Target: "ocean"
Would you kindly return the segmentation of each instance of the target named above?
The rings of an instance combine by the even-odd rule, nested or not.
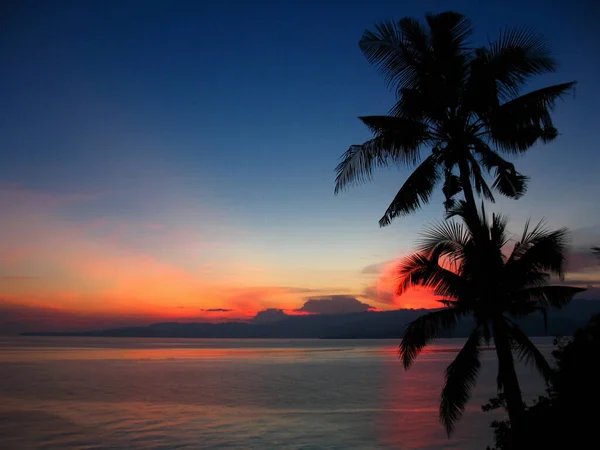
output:
[[[502,415],[482,412],[480,406],[495,394],[495,352],[490,348],[483,352],[483,365],[478,383],[464,416],[452,438],[448,439],[438,419],[438,405],[445,367],[451,362],[464,340],[458,339],[438,340],[420,355],[412,368],[406,372],[397,357],[397,340],[266,340],[39,337],[2,337],[0,343],[0,449],[404,449],[483,449],[493,443],[490,422]],[[543,383],[532,367],[519,366],[519,374],[523,391],[531,399],[544,392]],[[551,353],[552,338],[539,338],[534,341],[547,356]]]

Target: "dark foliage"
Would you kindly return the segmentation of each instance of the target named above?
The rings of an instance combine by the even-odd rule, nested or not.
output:
[[[525,409],[526,432],[524,436],[524,448],[549,449],[573,449],[598,448],[600,442],[596,428],[600,420],[600,363],[600,313],[589,321],[588,325],[576,332],[572,339],[555,339],[556,348],[553,353],[557,367],[555,382],[548,388],[546,396],[541,396]],[[491,426],[494,430],[495,450],[511,450],[510,441],[511,424],[507,419],[503,421],[493,421]],[[491,402],[481,407],[485,411],[507,407],[503,395],[489,400]]]
[[[582,289],[547,285],[551,274],[562,276],[566,250],[565,230],[546,231],[541,224],[533,228],[527,227],[510,252],[504,250],[510,238],[506,230],[507,222],[503,217],[494,215],[490,223],[483,212],[476,222],[467,220],[464,201],[450,213],[463,219],[464,225],[454,220],[445,220],[422,234],[418,252],[403,259],[398,266],[398,294],[414,286],[428,287],[444,299],[440,302],[446,307],[424,315],[407,325],[398,351],[405,368],[409,368],[422,349],[435,338],[453,328],[464,317],[473,319],[473,330],[464,347],[447,369],[440,407],[440,419],[450,436],[463,412],[479,373],[481,345],[494,340],[499,361],[498,388],[507,394],[508,410],[514,420],[518,420],[523,409],[520,390],[514,368],[514,360],[532,364],[547,382],[552,380],[553,372],[543,356],[516,323],[519,319],[536,312],[544,313],[548,307],[563,307]]]

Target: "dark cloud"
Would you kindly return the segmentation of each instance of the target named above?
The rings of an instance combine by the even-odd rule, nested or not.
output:
[[[302,312],[320,314],[338,314],[360,312],[368,311],[374,309],[371,305],[362,302],[353,296],[343,295],[332,295],[332,296],[312,298],[307,299],[303,306],[295,311]]]
[[[252,320],[252,323],[258,324],[271,323],[279,321],[288,317],[281,309],[275,309],[272,308],[261,311],[259,311]]]
[[[214,308],[210,309],[203,309],[200,311],[207,312],[229,312],[233,311],[232,309]]]

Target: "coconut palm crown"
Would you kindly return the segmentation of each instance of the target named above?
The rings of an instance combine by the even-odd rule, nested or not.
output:
[[[548,307],[562,308],[582,289],[548,284],[552,275],[563,277],[566,247],[566,230],[547,231],[541,223],[534,227],[527,226],[510,251],[506,217],[494,215],[489,223],[483,210],[477,223],[452,220],[442,221],[423,233],[417,252],[403,259],[398,266],[399,281],[397,293],[402,294],[413,286],[424,286],[432,289],[445,307],[422,316],[407,325],[398,351],[405,368],[409,368],[421,350],[435,338],[451,330],[462,318],[471,317],[474,324],[472,332],[452,363],[447,367],[439,412],[441,421],[450,435],[463,412],[479,372],[482,346],[493,340],[499,364],[497,378],[498,389],[504,392],[511,424],[516,433],[522,425],[523,404],[514,362],[523,360],[533,363],[545,380],[550,382],[553,372],[542,354],[518,326],[517,319],[538,311],[545,317]],[[462,200],[450,214],[465,219],[466,204]]]
[[[350,146],[336,169],[336,193],[352,184],[370,180],[375,168],[393,165],[417,166],[399,190],[379,222],[381,226],[386,226],[395,218],[412,213],[429,201],[436,185],[443,182],[446,210],[454,206],[454,198],[461,191],[473,215],[476,209],[474,194],[494,202],[493,190],[509,198],[520,198],[527,190],[527,179],[504,157],[522,154],[539,141],[549,142],[558,136],[550,115],[557,101],[573,87],[575,82],[552,85],[523,94],[522,90],[532,77],[555,71],[557,66],[543,37],[525,29],[508,29],[496,40],[483,47],[474,47],[469,43],[473,33],[471,22],[464,16],[455,12],[426,15],[426,24],[408,16],[396,22],[386,21],[365,32],[359,42],[359,46],[369,62],[378,68],[397,95],[397,101],[388,115],[359,117],[373,133],[373,138],[362,144]],[[492,185],[488,184],[487,173],[493,176]]]

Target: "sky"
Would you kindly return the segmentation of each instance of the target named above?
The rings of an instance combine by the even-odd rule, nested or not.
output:
[[[0,333],[4,329],[72,329],[144,323],[166,320],[244,320],[272,307],[290,314],[307,313],[315,299],[332,301],[324,312],[347,308],[384,310],[402,307],[431,307],[436,304],[428,293],[416,291],[400,298],[393,295],[393,260],[410,252],[421,228],[443,216],[439,193],[428,207],[383,229],[376,223],[410,169],[382,170],[371,184],[333,195],[335,167],[346,148],[371,137],[356,117],[387,113],[395,97],[359,50],[358,41],[364,30],[383,20],[455,9],[470,17],[476,26],[475,40],[483,45],[507,26],[527,26],[545,35],[561,66],[556,73],[537,79],[530,88],[577,79],[576,93],[559,104],[554,118],[561,135],[553,144],[536,147],[516,161],[519,170],[532,178],[527,195],[519,201],[499,200],[492,210],[507,213],[516,232],[527,218],[546,219],[549,227],[570,227],[574,249],[568,280],[595,287],[600,277],[589,255],[588,246],[600,244],[599,109],[600,33],[593,19],[594,2],[493,1],[478,5],[465,1],[356,1],[310,0],[189,2],[185,1],[9,1],[0,5],[0,303]]]

